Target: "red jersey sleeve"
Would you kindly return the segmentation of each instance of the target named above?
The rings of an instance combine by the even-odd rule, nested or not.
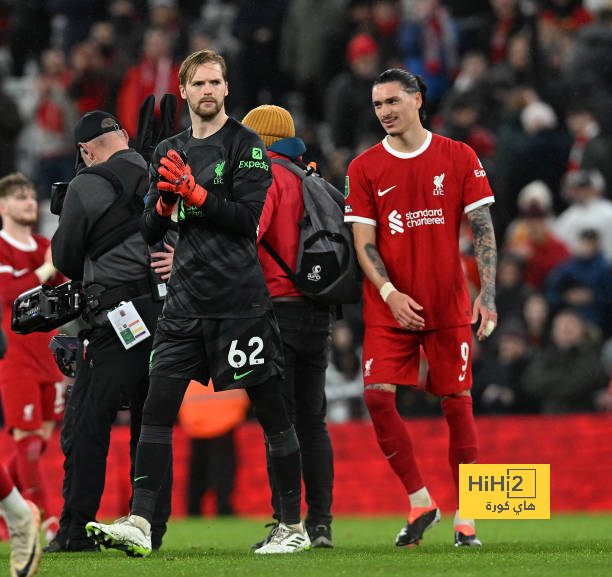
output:
[[[465,214],[481,206],[492,204],[495,200],[485,171],[476,154],[470,146],[460,142],[465,160],[465,173],[462,200]]]
[[[361,167],[361,158],[354,159],[349,166],[345,184],[345,222],[359,222],[375,226],[377,225],[375,205],[372,196],[372,188]]]

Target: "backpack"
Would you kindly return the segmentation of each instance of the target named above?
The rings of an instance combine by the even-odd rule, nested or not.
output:
[[[272,163],[279,164],[298,176],[302,181],[302,191],[304,207],[303,216],[299,224],[300,232],[296,268],[296,272],[292,271],[265,239],[261,239],[260,243],[280,266],[301,293],[320,304],[335,305],[355,303],[360,300],[362,289],[362,277],[355,253],[352,231],[344,222],[344,195],[314,171],[312,165],[305,169],[288,160],[276,157],[272,159]]]

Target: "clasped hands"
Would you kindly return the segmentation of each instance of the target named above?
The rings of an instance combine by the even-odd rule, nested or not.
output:
[[[157,184],[159,195],[156,211],[163,216],[169,216],[172,212],[175,205],[182,196],[185,206],[201,206],[205,201],[207,194],[207,190],[196,183],[189,166],[178,152],[172,149],[161,158],[158,173],[160,177]]]

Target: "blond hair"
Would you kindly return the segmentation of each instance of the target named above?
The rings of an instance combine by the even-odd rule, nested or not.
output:
[[[198,67],[203,64],[211,62],[219,65],[221,69],[222,75],[224,80],[227,81],[227,66],[223,57],[213,50],[209,50],[205,49],[191,54],[183,61],[179,70],[179,81],[182,86],[185,86],[193,77]]]

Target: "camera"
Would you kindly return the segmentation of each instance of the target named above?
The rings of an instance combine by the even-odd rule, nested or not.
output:
[[[76,360],[80,342],[78,337],[63,335],[56,335],[51,340],[49,346],[53,353],[56,363],[63,374],[69,377],[74,377],[76,372]]]
[[[51,185],[50,206],[50,210],[52,214],[59,216],[62,210],[69,183],[70,182],[56,182]]]
[[[47,285],[42,285],[23,293],[17,297],[13,303],[12,311],[11,328],[16,334],[29,334],[35,332],[48,332],[78,317],[85,307],[85,299],[80,282],[69,281],[56,287]]]

